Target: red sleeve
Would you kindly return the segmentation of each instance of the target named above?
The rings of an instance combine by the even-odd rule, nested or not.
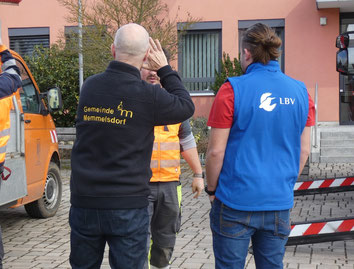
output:
[[[308,93],[309,107],[307,121],[306,126],[314,126],[315,124],[315,106],[313,101],[310,95]]]
[[[234,111],[234,92],[230,82],[225,82],[220,88],[216,96],[211,109],[208,120],[207,125],[214,128],[230,128],[232,127]]]

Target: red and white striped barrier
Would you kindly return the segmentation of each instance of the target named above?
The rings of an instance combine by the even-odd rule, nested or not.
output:
[[[317,235],[333,233],[348,232],[353,232],[354,230],[354,219],[349,219],[347,220],[343,220],[323,222],[313,223],[300,224],[296,225],[291,225],[291,232],[289,236],[290,237],[302,236]]]
[[[354,177],[350,177],[346,178],[342,178],[330,179],[319,180],[300,182],[296,182],[294,187],[294,191],[304,190],[317,189],[326,188],[337,187],[354,186]]]
[[[288,239],[287,246],[307,244],[348,240],[354,240],[354,218],[350,217],[345,217],[341,218],[328,220],[315,220],[310,223],[295,223],[291,225],[291,231]],[[329,193],[348,191],[354,191],[354,177],[349,177],[345,178],[337,178],[300,182],[296,182],[294,189],[294,196]]]

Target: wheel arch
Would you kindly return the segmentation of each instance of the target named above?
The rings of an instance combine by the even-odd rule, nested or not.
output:
[[[50,161],[51,162],[52,162],[56,163],[60,170],[61,167],[61,164],[59,154],[57,151],[54,151],[52,154]]]

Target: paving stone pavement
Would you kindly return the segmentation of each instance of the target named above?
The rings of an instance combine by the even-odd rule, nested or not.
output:
[[[354,163],[310,163],[309,168],[309,179],[333,178],[340,177],[347,177],[354,176]]]
[[[70,229],[68,224],[69,198],[69,186],[70,170],[66,169],[61,171],[63,179],[63,196],[60,208],[56,216],[48,219],[32,219],[28,217],[23,207],[12,209],[0,209],[0,224],[2,228],[5,251],[4,269],[36,268],[34,269],[70,268],[68,261],[70,250]],[[171,269],[203,269],[214,268],[211,233],[209,227],[209,216],[210,204],[205,193],[198,199],[194,199],[190,189],[192,172],[183,165],[182,170],[182,181],[183,198],[182,207],[182,226],[177,239],[175,250],[173,255]],[[284,259],[284,268],[293,269],[354,269],[354,240],[342,241],[303,245],[287,247]],[[354,192],[344,192],[340,193],[309,195],[295,198],[295,202],[291,217],[293,221],[308,221],[319,219],[342,217],[354,217]],[[317,168],[309,169],[309,177],[322,177],[326,173],[330,174],[335,172],[337,176],[354,176],[353,165],[333,165],[331,167],[323,165],[324,169],[316,171]],[[250,269],[255,268],[253,256],[249,254],[247,260],[245,268]],[[110,269],[107,256],[107,248],[101,269]]]

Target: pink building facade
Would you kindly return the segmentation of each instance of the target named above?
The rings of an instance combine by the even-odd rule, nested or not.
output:
[[[246,28],[257,22],[261,22],[273,27],[283,40],[282,55],[279,59],[283,72],[305,83],[312,97],[315,98],[315,85],[318,84],[318,121],[323,122],[337,122],[344,125],[353,124],[354,120],[354,91],[347,89],[348,82],[336,72],[336,53],[335,40],[337,35],[347,29],[349,25],[354,24],[354,1],[338,0],[334,1],[326,0],[251,0],[247,1],[239,0],[226,0],[222,1],[208,0],[162,0],[169,6],[171,19],[178,15],[180,23],[176,27],[180,27],[187,19],[187,13],[201,20],[189,29],[186,36],[182,39],[178,54],[178,60],[173,64],[179,71],[187,87],[190,91],[197,108],[195,116],[207,117],[214,97],[210,89],[223,52],[227,53],[232,57],[238,57],[240,36]],[[67,10],[55,0],[24,0],[17,6],[0,4],[0,18],[3,43],[17,50],[24,50],[37,42],[43,42],[48,45],[58,40],[63,34],[66,26],[71,26],[66,20]]]

